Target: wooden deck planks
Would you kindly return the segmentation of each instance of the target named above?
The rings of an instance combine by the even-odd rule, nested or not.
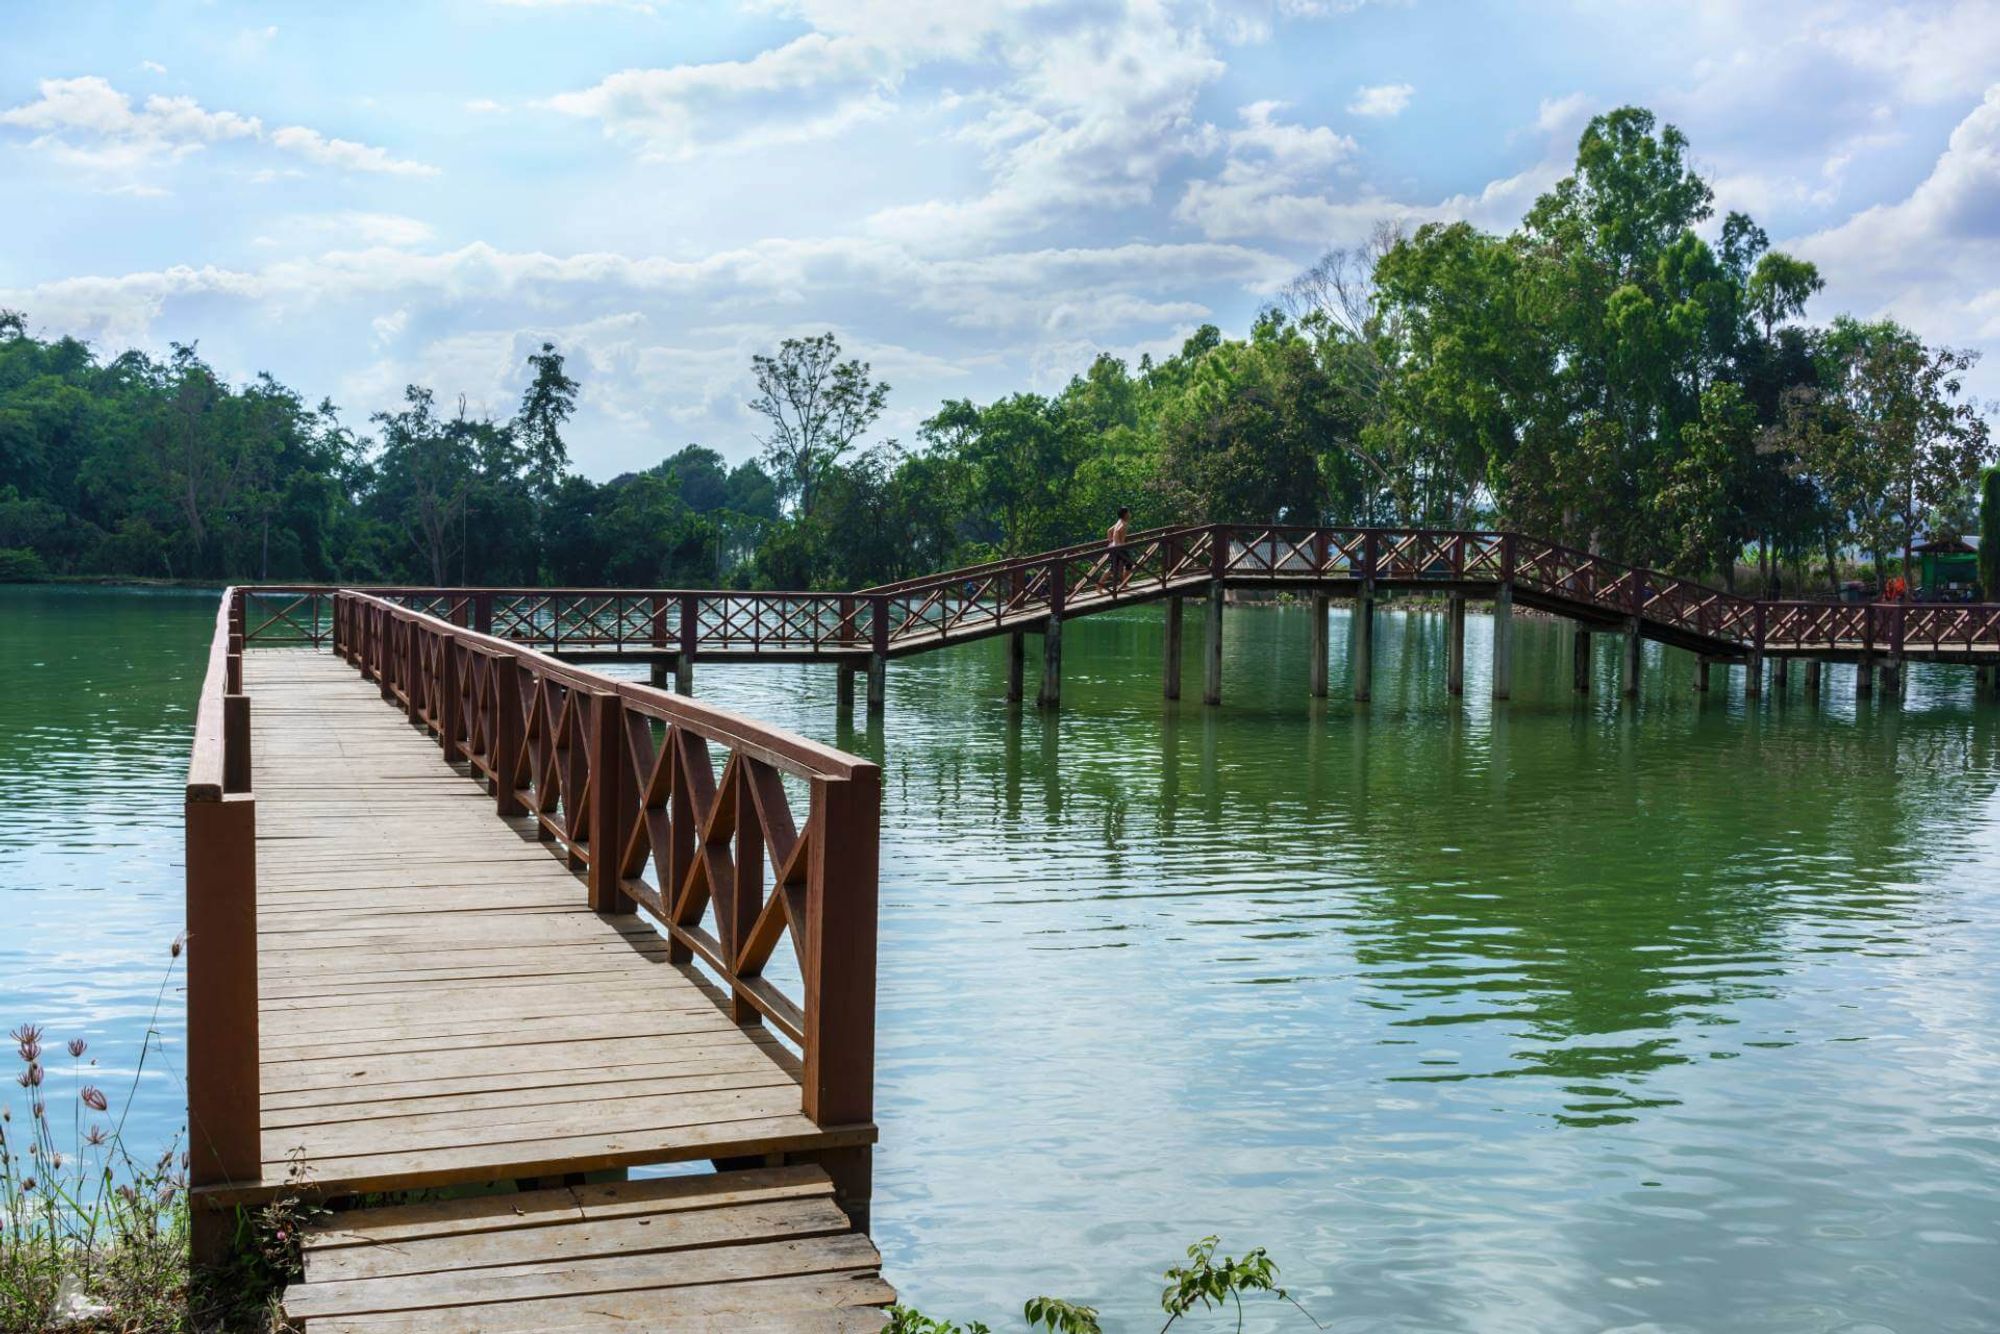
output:
[[[845,1331],[882,1329],[894,1291],[879,1278],[880,1256],[837,1207],[829,1177],[816,1165],[563,1188],[363,1209],[315,1225],[304,1241],[305,1276],[285,1293],[285,1311],[311,1334],[345,1331],[502,1331],[636,1327],[661,1330]]]
[[[588,910],[582,880],[535,837],[531,822],[499,820],[481,786],[443,764],[435,745],[344,663],[323,652],[297,648],[247,654],[259,836],[259,976],[265,1180],[280,1180],[294,1154],[328,1194],[381,1191],[720,1157],[742,1157],[872,1142],[872,1126],[823,1130],[801,1114],[797,1058],[767,1033],[733,1024],[705,979],[667,961],[665,940],[642,918],[605,918]]]

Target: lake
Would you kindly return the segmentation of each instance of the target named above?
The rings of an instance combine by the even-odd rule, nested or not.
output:
[[[1203,1233],[1270,1249],[1294,1294],[1335,1331],[1992,1330],[2000,1317],[2000,709],[1974,700],[1969,674],[1916,665],[1902,705],[1854,700],[1849,669],[1831,669],[1823,701],[1743,698],[1741,677],[1697,696],[1691,658],[1650,646],[1642,700],[1618,700],[1614,642],[1598,643],[1596,695],[1572,695],[1567,625],[1520,619],[1513,702],[1486,700],[1487,621],[1469,618],[1466,698],[1444,695],[1444,617],[1390,610],[1379,617],[1373,703],[1345,703],[1345,613],[1333,613],[1334,700],[1307,699],[1308,613],[1301,608],[1231,608],[1222,709],[1201,706],[1199,610],[1190,608],[1185,701],[1160,700],[1158,608],[1081,620],[1065,628],[1065,705],[1057,717],[1005,704],[1003,639],[891,664],[886,719],[839,722],[831,667],[699,667],[697,695],[881,760],[884,796],[875,1238],[905,1299],[934,1314],[1017,1327],[1020,1300],[1043,1291],[1095,1303],[1117,1330],[1157,1330],[1158,1272]],[[109,590],[0,588],[0,750],[16,793],[0,830],[0,1017],[89,1038],[107,1088],[130,1078],[181,921],[180,785],[213,596]],[[133,1115],[135,1145],[161,1143],[184,1123],[178,974]],[[1311,1329],[1276,1305],[1252,1307],[1250,1328]]]

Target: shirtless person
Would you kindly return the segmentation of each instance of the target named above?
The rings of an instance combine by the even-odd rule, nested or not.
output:
[[[1129,574],[1129,557],[1126,550],[1126,544],[1130,513],[1129,507],[1120,506],[1116,520],[1107,532],[1107,543],[1113,592],[1122,591]]]

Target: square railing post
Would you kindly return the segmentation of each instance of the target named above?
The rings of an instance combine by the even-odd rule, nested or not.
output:
[[[805,963],[803,1113],[821,1127],[865,1124],[873,1120],[880,800],[880,771],[873,766],[860,766],[845,780],[813,779],[805,939],[810,957]],[[838,1159],[828,1161],[842,1206],[861,1225],[866,1226],[871,1188],[870,1152],[865,1148],[839,1151]]]
[[[623,891],[623,853],[627,834],[637,817],[637,793],[629,771],[622,702],[616,693],[605,692],[591,695],[591,725],[589,763],[590,804],[588,894],[591,908],[601,913],[619,914],[635,912],[635,904]]]

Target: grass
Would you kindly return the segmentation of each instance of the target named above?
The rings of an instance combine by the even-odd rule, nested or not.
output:
[[[59,1042],[38,1024],[21,1024],[9,1033],[19,1064],[0,1104],[0,1330],[153,1331],[271,1331],[284,1329],[275,1298],[298,1271],[298,1233],[312,1213],[296,1169],[291,1190],[259,1212],[239,1212],[233,1258],[225,1270],[196,1270],[190,1265],[192,1208],[187,1183],[188,1160],[179,1136],[157,1155],[136,1156],[126,1147],[125,1118],[158,1037],[158,1014],[185,946],[175,940],[132,1080],[119,1104],[91,1079],[97,1063],[81,1037]]]

